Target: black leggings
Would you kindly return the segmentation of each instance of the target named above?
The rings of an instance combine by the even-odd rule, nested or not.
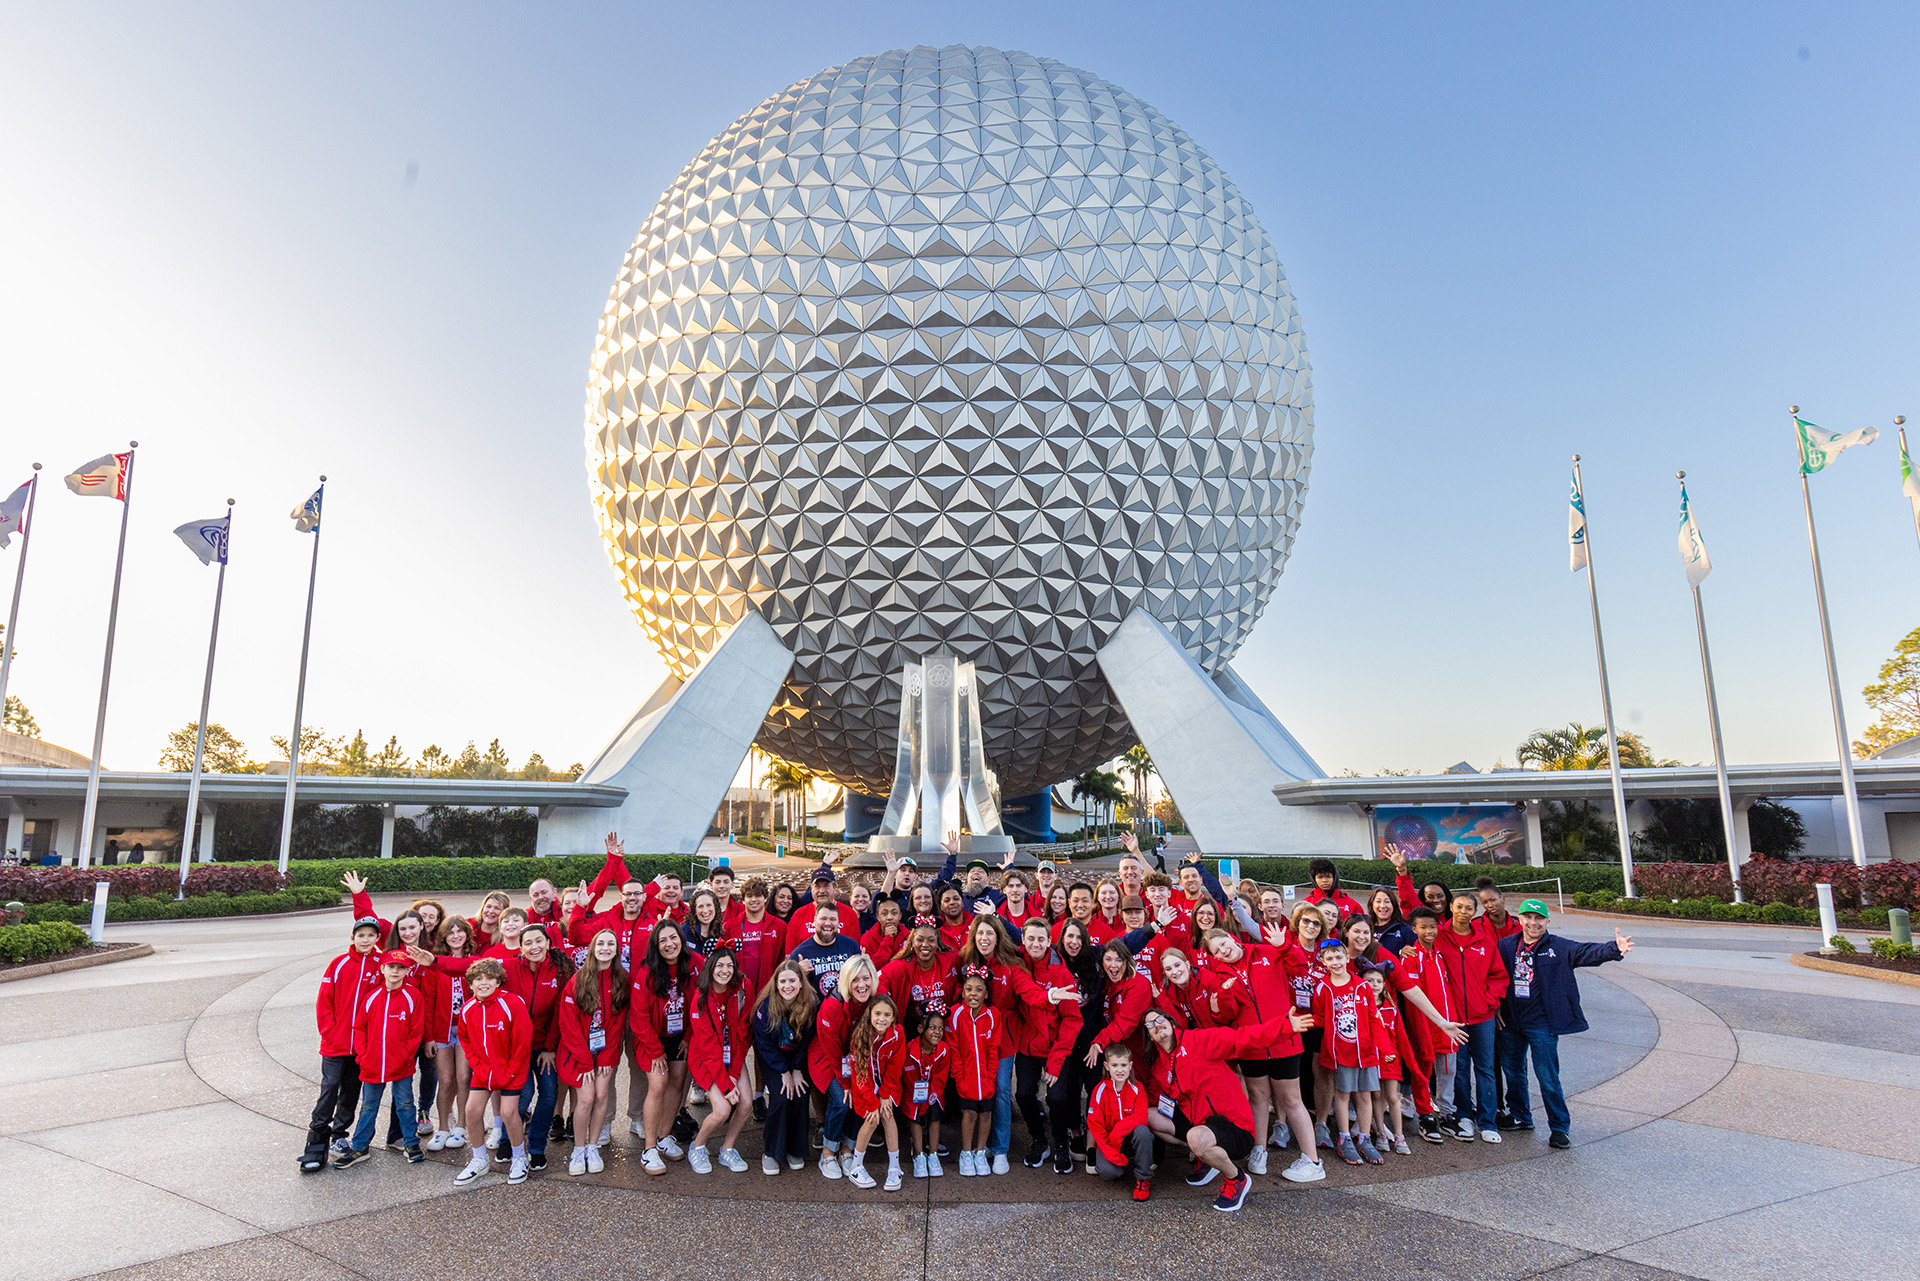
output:
[[[1045,1136],[1054,1151],[1064,1151],[1067,1143],[1068,1122],[1075,1112],[1069,1105],[1069,1095],[1073,1088],[1067,1065],[1063,1065],[1062,1074],[1047,1090],[1043,1118],[1039,1088],[1046,1061],[1043,1056],[1018,1054],[1015,1067],[1015,1097],[1031,1139],[1038,1143]]]

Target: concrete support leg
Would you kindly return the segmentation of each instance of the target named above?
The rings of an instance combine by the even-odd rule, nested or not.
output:
[[[0,810],[4,810],[5,822],[5,832],[4,843],[0,845],[0,849],[10,852],[23,850],[25,846],[25,835],[24,831],[25,815],[24,807],[13,797],[0,798]]]
[[[200,803],[200,820],[197,861],[203,864],[210,864],[214,862],[215,852],[215,838],[218,810],[217,804],[203,799]]]
[[[389,804],[382,807],[382,818],[379,857],[383,859],[393,858],[394,835],[396,818],[395,805]]]
[[[1738,797],[1734,799],[1733,814],[1733,851],[1737,865],[1743,866],[1750,860],[1752,853],[1749,817],[1749,811],[1759,797]]]
[[[1527,847],[1529,864],[1537,867],[1544,866],[1546,860],[1541,820],[1541,802],[1536,799],[1524,802]]]

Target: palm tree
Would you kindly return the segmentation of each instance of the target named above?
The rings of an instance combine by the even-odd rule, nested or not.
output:
[[[1543,770],[1595,770],[1609,768],[1605,729],[1571,723],[1563,729],[1538,729],[1516,748],[1518,765],[1533,765]],[[1655,759],[1639,735],[1622,731],[1619,735],[1620,763],[1623,768],[1641,768],[1675,765],[1676,761]]]
[[[1137,832],[1140,828],[1142,818],[1150,813],[1147,795],[1149,782],[1157,772],[1149,755],[1143,744],[1135,744],[1122,756],[1123,766],[1131,776],[1133,792],[1133,825]]]
[[[806,837],[807,790],[814,778],[812,772],[803,766],[784,761],[778,761],[771,766],[768,775],[770,796],[798,796],[801,810],[801,831],[799,852],[804,854]],[[790,839],[793,831],[792,815],[789,809],[787,826]]]

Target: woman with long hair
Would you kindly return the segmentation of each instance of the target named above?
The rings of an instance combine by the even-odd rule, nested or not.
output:
[[[712,890],[703,888],[693,894],[689,903],[688,917],[682,929],[688,946],[697,956],[708,958],[724,940],[724,920],[718,897]]]
[[[622,1052],[622,1039],[632,982],[618,960],[619,940],[611,930],[600,930],[588,943],[584,961],[563,993],[558,1016],[560,1047],[555,1059],[559,1079],[575,1093],[575,1137],[569,1164],[569,1175],[601,1172],[603,1166],[597,1141],[600,1128],[612,1105],[615,1072]]]
[[[689,1003],[688,1071],[695,1084],[705,1091],[710,1107],[688,1150],[688,1165],[698,1175],[712,1172],[707,1142],[715,1133],[724,1133],[724,1143],[718,1155],[719,1163],[737,1174],[749,1168],[737,1148],[738,1137],[751,1113],[745,1073],[752,1041],[752,996],[743,983],[733,951],[721,945],[712,952],[696,976],[694,996]]]
[[[417,967],[426,1004],[427,1020],[421,1046],[435,1066],[435,1129],[426,1146],[429,1150],[458,1149],[467,1143],[467,1132],[463,1125],[470,1074],[457,1034],[458,1018],[466,997],[465,976]],[[429,949],[437,955],[461,958],[475,956],[473,931],[465,918],[450,915],[443,920],[436,939]]]
[[[900,1105],[901,1074],[905,1053],[905,1037],[898,1020],[898,1010],[891,998],[880,993],[868,1005],[851,1038],[849,1049],[853,1064],[853,1086],[849,1103],[851,1112],[863,1119],[853,1145],[852,1168],[845,1173],[856,1187],[871,1188],[875,1183],[864,1167],[864,1152],[876,1132],[883,1130],[888,1152],[888,1168],[884,1189],[897,1192],[903,1180],[899,1157],[899,1133],[896,1112]]]
[[[644,957],[633,977],[630,1013],[635,1063],[644,1069],[648,1079],[643,1118],[643,1169],[652,1176],[665,1174],[665,1159],[678,1159],[683,1153],[670,1132],[687,1089],[687,1009],[700,963],[686,944],[681,928],[670,920],[661,920],[649,931]]]
[[[1414,934],[1403,914],[1397,896],[1385,887],[1375,887],[1367,897],[1368,919],[1373,934],[1383,948],[1397,956],[1402,949],[1414,942]]]
[[[850,1175],[853,1163],[852,1144],[846,1132],[854,1063],[848,1047],[865,1009],[879,991],[879,977],[869,957],[858,953],[842,965],[834,995],[821,1001],[816,1019],[816,1032],[807,1057],[807,1071],[818,1097],[824,1104],[823,1148],[818,1167],[825,1178],[838,1179]],[[845,1152],[841,1151],[842,1140],[847,1140]]]
[[[764,1134],[763,1175],[779,1175],[782,1162],[795,1171],[804,1168],[808,1148],[807,1049],[815,1033],[817,998],[807,974],[793,961],[780,962],[762,992],[753,1015],[753,1035],[759,1058],[760,1075],[768,1087],[768,1110]]]
[[[1101,1079],[1084,1065],[1087,1051],[1102,1028],[1101,1013],[1105,979],[1098,952],[1084,923],[1070,918],[1060,925],[1057,949],[1061,964],[1075,980],[1082,1023],[1063,1065],[1063,1076],[1068,1141],[1066,1151],[1053,1153],[1055,1173],[1072,1173],[1075,1159],[1086,1155],[1085,1097]]]
[[[501,918],[511,905],[510,897],[503,891],[495,890],[489,892],[483,899],[478,918],[466,918],[473,931],[476,954],[482,953],[500,941],[501,928],[500,923]]]

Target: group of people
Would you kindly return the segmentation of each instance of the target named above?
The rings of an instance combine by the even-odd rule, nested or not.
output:
[[[612,836],[598,877],[566,890],[535,880],[522,907],[496,890],[470,919],[423,898],[389,922],[376,914],[364,879],[347,875],[355,912],[350,948],[326,967],[316,1005],[323,1078],[301,1169],[348,1168],[367,1158],[385,1108],[387,1143],[417,1163],[427,1150],[473,1148],[454,1182],[467,1185],[501,1161],[512,1184],[546,1168],[550,1140],[569,1141],[569,1174],[600,1172],[615,1127],[616,1077],[626,1063],[626,1119],[649,1175],[684,1157],[695,1174],[749,1170],[737,1144],[749,1120],[764,1125],[762,1174],[805,1169],[817,1121],[820,1175],[896,1192],[906,1179],[1009,1174],[1016,1110],[1027,1134],[1023,1165],[1131,1181],[1143,1201],[1166,1154],[1184,1148],[1192,1186],[1220,1182],[1215,1208],[1237,1210],[1274,1149],[1298,1148],[1281,1176],[1296,1183],[1322,1180],[1326,1151],[1355,1166],[1409,1153],[1405,1116],[1423,1140],[1501,1142],[1502,1131],[1532,1130],[1527,1059],[1540,1084],[1554,1148],[1569,1146],[1570,1119],[1559,1084],[1557,1037],[1585,1029],[1572,969],[1622,958],[1632,940],[1586,945],[1548,933],[1546,905],[1531,899],[1510,915],[1498,887],[1415,886],[1401,851],[1389,846],[1396,882],[1350,898],[1330,861],[1317,860],[1303,901],[1245,880],[1230,891],[1193,855],[1172,876],[1148,869],[1131,841],[1116,875],[1089,884],[1044,861],[1032,874],[975,860],[960,868],[955,838],[930,879],[911,857],[891,857],[877,885],[857,884],[825,860],[805,893],[716,866],[692,893],[674,872],[637,880]],[[873,1148],[886,1150],[884,1175],[866,1169]]]

